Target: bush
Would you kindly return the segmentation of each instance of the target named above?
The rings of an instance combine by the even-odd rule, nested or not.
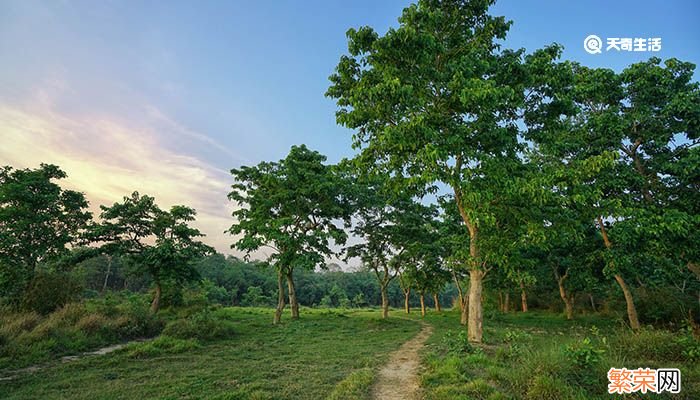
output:
[[[568,346],[565,349],[565,353],[573,366],[582,369],[588,369],[597,365],[601,360],[601,356],[605,351],[602,349],[595,346],[590,338],[586,337],[581,341]]]
[[[48,314],[72,301],[77,300],[82,290],[78,282],[67,273],[59,273],[55,272],[39,271],[32,280],[21,301],[22,308],[29,310],[33,310],[44,315]]]
[[[150,310],[147,300],[141,296],[130,296],[125,303],[120,304],[117,308],[122,317],[117,318],[116,324],[120,337],[127,338],[151,337],[160,333],[163,328],[163,322],[155,315]]]
[[[205,341],[219,339],[230,338],[235,332],[234,323],[219,314],[214,313],[206,309],[183,319],[179,319],[168,323],[163,331],[163,335],[181,339],[188,339],[193,338]]]
[[[481,349],[472,345],[469,341],[465,330],[461,330],[457,333],[450,331],[446,332],[442,340],[442,346],[446,353],[459,355],[460,354],[471,354],[480,353]]]

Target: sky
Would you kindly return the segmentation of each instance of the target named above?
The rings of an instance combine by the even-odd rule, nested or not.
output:
[[[233,206],[226,198],[232,182],[230,168],[283,158],[293,144],[304,144],[327,155],[330,163],[354,155],[350,145],[351,131],[336,125],[334,100],[324,97],[330,75],[347,46],[345,34],[348,28],[369,25],[381,33],[396,25],[402,9],[411,2],[366,0],[246,1],[65,1],[1,0],[0,5],[0,165],[35,169],[41,162],[59,164],[69,175],[63,185],[84,192],[95,212],[101,204],[111,204],[135,190],[153,196],[163,208],[182,203],[198,210],[197,226],[207,234],[205,241],[226,254],[241,255],[229,248],[235,238],[223,233],[232,223]],[[653,56],[700,63],[700,2],[689,0],[642,1],[607,1],[501,0],[492,9],[492,14],[503,15],[514,22],[504,47],[533,50],[554,42],[564,45],[564,57],[594,67],[618,69]],[[605,51],[607,38],[638,38],[661,38],[660,52]],[[584,52],[583,40],[593,33],[604,41],[601,55]]]

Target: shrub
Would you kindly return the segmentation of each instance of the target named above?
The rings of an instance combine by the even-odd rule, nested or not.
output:
[[[694,337],[692,327],[688,327],[684,335],[679,336],[674,339],[675,343],[682,348],[682,355],[685,360],[692,362],[700,362],[700,340]]]
[[[67,273],[40,271],[34,277],[22,298],[22,307],[28,310],[33,310],[45,315],[69,303],[78,299],[82,290],[78,282]]]
[[[472,354],[481,352],[481,349],[472,345],[469,341],[465,330],[460,330],[456,335],[454,331],[447,331],[442,340],[442,346],[448,354]]]
[[[565,349],[565,353],[572,365],[581,369],[587,369],[597,365],[600,362],[602,354],[606,351],[596,347],[590,338],[586,337],[582,341],[569,345]]]
[[[120,336],[126,338],[151,337],[160,333],[163,328],[163,322],[155,315],[150,311],[147,300],[141,296],[130,296],[125,303],[119,305],[118,310],[123,315],[116,320],[116,325]]]

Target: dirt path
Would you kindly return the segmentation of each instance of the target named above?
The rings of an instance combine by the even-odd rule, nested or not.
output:
[[[419,386],[418,375],[420,363],[419,351],[424,345],[424,343],[432,333],[432,327],[424,323],[422,330],[413,338],[402,345],[396,352],[392,353],[389,362],[378,372],[377,381],[373,387],[372,394],[372,398],[376,400],[418,400]]]
[[[60,363],[65,363],[81,359],[87,356],[99,356],[108,354],[120,349],[131,343],[142,343],[151,339],[137,339],[126,343],[116,344],[104,347],[96,350],[75,355],[64,356],[60,358]],[[3,376],[0,376],[0,381],[7,381],[12,380],[26,373],[33,373],[57,364],[58,362],[54,361],[43,364],[31,366],[17,370],[9,371],[7,375]]]

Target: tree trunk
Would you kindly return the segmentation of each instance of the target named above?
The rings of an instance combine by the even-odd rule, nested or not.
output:
[[[387,291],[387,285],[385,284],[386,285],[382,285],[381,289],[382,311],[382,318],[386,319],[387,317],[388,319],[389,311],[389,305]]]
[[[521,293],[521,300],[522,312],[528,312],[527,294],[525,288],[525,287],[523,282],[520,283]]]
[[[590,302],[593,312],[597,312],[597,311],[593,294],[591,293],[589,293],[589,298]]]
[[[287,280],[288,292],[290,306],[292,315],[291,318],[294,319],[299,319],[299,306],[297,300],[295,291],[295,287],[293,279],[292,270],[288,271],[286,276]]]
[[[498,294],[499,300],[499,311],[504,312],[503,294],[503,292],[499,290]]]
[[[634,330],[639,330],[640,326],[634,301],[631,291],[624,280],[620,273],[617,273],[614,277],[618,283],[622,290],[625,298],[628,317],[630,323],[630,327]],[[597,218],[601,233],[606,249],[611,250],[612,244],[608,236],[601,216]]]
[[[482,342],[483,330],[482,288],[485,272],[479,268],[480,262],[478,240],[478,227],[474,224],[463,206],[461,189],[456,186],[453,186],[457,208],[469,232],[470,239],[469,244],[469,251],[471,264],[470,269],[469,307],[467,328],[469,341],[478,343]],[[459,171],[461,168],[462,160],[459,156],[456,160],[455,170]]]
[[[151,310],[153,313],[157,313],[159,311],[160,303],[162,292],[162,290],[160,282],[156,281],[155,284],[155,292],[153,300],[151,304]]]
[[[112,260],[112,256],[111,255],[107,255],[108,264],[107,265],[107,269],[104,280],[102,288],[102,293],[104,293],[107,287],[109,277],[111,273]]]
[[[461,303],[460,324],[465,326],[467,325],[468,317],[468,309],[469,305],[467,296],[464,296]]]
[[[439,313],[441,312],[441,305],[439,299],[439,295],[437,294],[433,294],[433,296],[435,307],[435,311]]]
[[[620,274],[616,274],[614,277],[616,281],[617,281],[623,292],[626,302],[628,318],[629,318],[630,326],[634,330],[639,330],[640,326],[636,309],[632,295],[631,291],[627,285],[623,278]]]
[[[509,291],[506,291],[505,295],[504,304],[504,313],[509,313],[510,311],[510,300]]]
[[[426,314],[425,299],[424,292],[420,292],[420,297],[421,311],[421,315],[423,318]]]
[[[468,337],[469,341],[479,343],[482,341],[483,331],[483,320],[482,297],[482,288],[484,272],[473,268],[470,272],[470,281],[468,306]]]
[[[559,289],[560,296],[565,306],[565,311],[567,320],[573,320],[573,296],[568,294],[567,293],[565,288],[564,283],[568,276],[568,270],[564,276],[560,277],[556,275]]]
[[[409,288],[406,290],[404,290],[404,295],[405,299],[404,303],[405,313],[408,314],[410,313],[410,305],[409,301],[411,289]]]
[[[467,297],[464,293],[461,285],[457,276],[453,270],[452,274],[453,278],[458,291],[458,296],[460,308],[460,325],[467,325],[468,311],[468,306]]]
[[[281,320],[282,313],[285,306],[284,285],[283,281],[284,277],[282,272],[278,270],[278,301],[273,320],[273,324],[280,324]]]

